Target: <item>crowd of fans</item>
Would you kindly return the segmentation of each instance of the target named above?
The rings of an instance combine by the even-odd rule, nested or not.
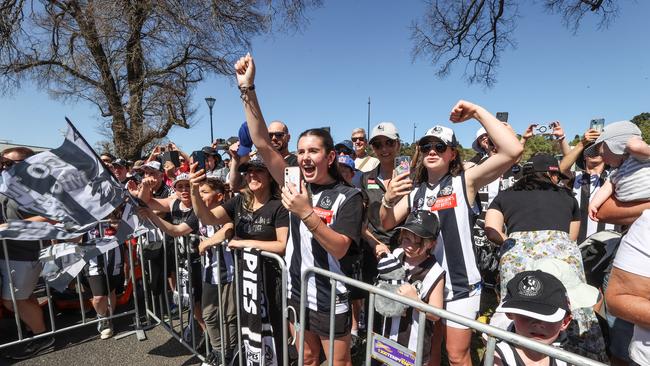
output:
[[[465,162],[462,158],[454,129],[436,124],[420,137],[406,171],[396,169],[401,147],[399,131],[390,121],[377,124],[370,132],[356,127],[348,140],[335,144],[327,130],[311,128],[298,135],[295,153],[290,152],[291,131],[282,121],[264,122],[254,86],[255,64],[248,55],[236,63],[236,73],[246,120],[237,139],[224,146],[214,144],[188,154],[172,143],[154,148],[148,158],[132,162],[103,153],[100,159],[131,192],[147,204],[137,211],[163,232],[165,237],[150,236],[150,243],[165,241],[166,245],[146,249],[152,291],[156,295],[177,289],[173,265],[164,270],[163,259],[175,257],[174,245],[181,243],[192,251],[188,264],[192,269],[194,319],[208,335],[213,351],[205,362],[216,365],[233,359],[237,340],[233,250],[254,248],[283,256],[288,270],[288,304],[299,311],[302,272],[310,265],[370,283],[397,270],[405,270],[395,293],[474,319],[487,314],[491,324],[547,344],[551,344],[598,361],[614,364],[650,364],[650,277],[648,260],[650,235],[650,149],[633,123],[625,121],[586,131],[577,145],[569,147],[561,124],[553,123],[549,137],[557,141],[563,159],[541,152],[521,162],[525,143],[535,133],[533,124],[518,139],[512,128],[482,107],[462,100],[451,109],[450,119],[454,124],[476,119],[480,125],[472,144],[477,156]],[[334,365],[351,365],[352,355],[360,350],[366,327],[413,350],[417,341],[417,310],[410,309],[391,315],[377,316],[375,324],[364,323],[370,310],[362,292],[338,282],[335,307],[330,309],[331,284],[319,276],[313,276],[307,285],[306,323],[300,326],[305,335],[304,364],[318,366],[330,342],[329,313],[335,312]],[[19,315],[34,336],[46,331],[42,312],[32,294],[40,272],[37,242],[6,241]],[[429,315],[425,327],[424,361],[438,366],[444,354],[450,365],[471,365],[472,330],[466,326]],[[85,273],[99,319],[109,315],[127,263],[120,247],[91,264]],[[597,281],[590,281],[579,243],[591,243],[589,237],[605,230],[625,234],[613,264]],[[281,343],[281,274],[277,264],[264,260],[264,287],[277,346]],[[499,341],[494,364],[504,365],[563,364],[540,353]],[[0,195],[3,220],[43,220],[23,213],[16,203]],[[12,357],[19,359],[28,357],[53,344],[52,336],[34,340]],[[2,151],[4,170],[34,154],[26,148]],[[5,265],[1,266],[3,306],[13,309]],[[110,321],[99,321],[101,339],[113,336]],[[299,168],[299,182],[287,179],[292,166]],[[295,338],[297,315],[291,319],[290,333]],[[110,225],[92,234],[112,235]],[[224,319],[220,319],[220,296]]]

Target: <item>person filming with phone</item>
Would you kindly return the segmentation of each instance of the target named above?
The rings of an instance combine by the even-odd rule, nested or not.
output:
[[[285,257],[289,272],[288,287],[289,305],[300,311],[301,275],[310,264],[341,275],[349,275],[349,269],[342,266],[342,259],[347,255],[353,254],[359,245],[361,235],[363,202],[361,192],[345,183],[338,169],[337,156],[331,135],[325,129],[309,129],[300,134],[297,145],[298,164],[302,177],[299,185],[285,182],[285,170],[287,163],[273,146],[258,102],[254,84],[256,68],[252,57],[248,54],[236,63],[235,70],[250,134],[259,154],[267,163],[268,169],[275,181],[282,186],[282,204],[288,209],[290,228]],[[313,274],[308,277],[307,291],[315,296],[308,296],[305,317],[306,323],[301,325],[304,337],[304,364],[311,366],[319,366],[319,355],[322,350],[327,350],[330,344],[329,313],[334,312],[334,349],[332,363],[338,366],[351,366],[350,346],[351,342],[351,316],[348,287],[339,281],[335,287],[336,305],[330,309],[331,287],[329,280]],[[292,322],[292,334],[296,334],[294,324],[297,319]]]

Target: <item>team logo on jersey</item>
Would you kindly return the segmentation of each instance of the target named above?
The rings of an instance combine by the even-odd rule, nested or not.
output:
[[[426,205],[430,207],[433,206],[436,201],[436,196],[429,196],[428,198],[427,196],[427,200]]]
[[[541,292],[543,288],[541,281],[533,275],[530,275],[523,278],[518,285],[518,293],[523,296],[530,297],[538,296]]]
[[[329,209],[332,207],[333,203],[330,197],[329,196],[325,196],[321,201],[319,206],[325,209]]]
[[[438,196],[448,196],[452,194],[453,190],[451,184],[440,189]]]
[[[418,198],[418,200],[416,202],[415,207],[418,208],[418,209],[423,207],[424,203],[424,198]]]

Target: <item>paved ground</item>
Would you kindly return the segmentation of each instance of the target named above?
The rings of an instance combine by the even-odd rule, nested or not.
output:
[[[5,355],[11,350],[0,350],[0,365],[85,365],[89,366],[110,365],[124,366],[129,365],[199,365],[200,361],[168,334],[160,325],[146,332],[147,340],[139,342],[134,335],[118,340],[114,339],[100,340],[95,325],[88,326],[69,331],[57,336],[54,348],[31,359],[18,362],[7,359]],[[14,319],[2,319],[0,323],[0,345],[16,337]],[[117,319],[114,325],[116,335],[131,330],[132,317]],[[57,316],[57,324],[72,324],[80,315],[65,314]]]

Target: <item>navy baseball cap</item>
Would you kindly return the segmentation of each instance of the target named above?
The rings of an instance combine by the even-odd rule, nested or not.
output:
[[[239,130],[238,135],[240,143],[237,153],[240,156],[245,156],[251,153],[253,144],[247,124],[245,121],[241,126]]]

